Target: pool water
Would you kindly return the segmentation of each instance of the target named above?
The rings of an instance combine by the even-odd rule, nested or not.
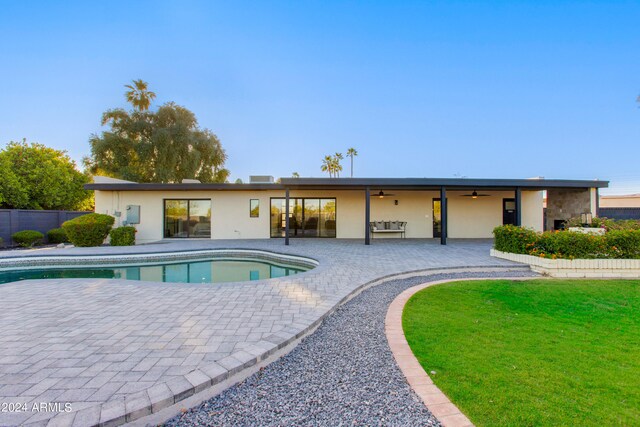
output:
[[[30,279],[88,278],[124,279],[129,280],[180,283],[215,283],[249,281],[289,276],[308,270],[308,268],[264,261],[244,260],[208,259],[196,261],[141,265],[135,266],[110,266],[49,268],[5,271],[0,271],[0,283],[5,283]]]

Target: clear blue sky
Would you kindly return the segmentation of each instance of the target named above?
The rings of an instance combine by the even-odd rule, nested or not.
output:
[[[255,174],[319,176],[322,156],[354,146],[360,154],[355,163],[356,177],[473,177],[611,179],[616,193],[640,192],[640,105],[635,101],[640,92],[640,2],[563,2],[559,1],[477,2],[356,2],[328,1],[280,2],[92,2],[0,1],[0,145],[24,138],[68,151],[76,161],[89,153],[88,135],[101,131],[100,116],[106,109],[125,105],[123,84],[142,77],[158,95],[157,104],[172,100],[194,111],[201,125],[216,132],[227,151],[233,180]]]

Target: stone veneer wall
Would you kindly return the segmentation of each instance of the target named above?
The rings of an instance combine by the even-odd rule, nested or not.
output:
[[[549,189],[547,192],[547,200],[546,219],[545,230],[554,230],[554,220],[566,220],[580,215],[584,213],[591,213],[595,216],[595,212],[591,212],[591,204],[590,189],[584,189],[574,190],[570,189]]]

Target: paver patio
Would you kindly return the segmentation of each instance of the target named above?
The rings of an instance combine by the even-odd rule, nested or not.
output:
[[[159,396],[187,395],[216,375],[241,369],[246,362],[275,348],[279,342],[296,337],[360,286],[380,277],[404,272],[444,267],[507,266],[516,264],[489,257],[490,241],[468,240],[451,241],[447,247],[430,240],[381,240],[365,247],[360,240],[293,240],[287,248],[280,239],[268,240],[244,240],[175,242],[120,248],[115,247],[60,249],[0,253],[0,262],[11,256],[91,255],[229,248],[259,249],[311,257],[321,262],[319,267],[300,275],[251,282],[211,284],[177,284],[98,279],[33,280],[0,285],[0,402],[27,402],[29,410],[25,412],[0,413],[0,425],[26,424],[41,425],[92,425],[110,418],[123,421],[125,412],[143,415],[150,402],[160,402]],[[73,410],[70,414],[53,412],[30,412],[32,402],[71,402]]]

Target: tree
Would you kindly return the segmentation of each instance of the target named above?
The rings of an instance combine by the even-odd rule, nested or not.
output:
[[[329,177],[333,177],[333,158],[328,155],[324,157],[321,169],[323,172],[327,172],[329,173]]]
[[[153,92],[148,90],[148,84],[139,78],[138,80],[132,80],[133,85],[125,85],[125,87],[130,89],[129,91],[125,92],[125,96],[128,102],[132,104],[135,109],[139,111],[147,111],[149,108],[152,100],[156,98],[156,94]]]
[[[328,172],[330,177],[339,177],[340,171],[342,171],[342,167],[339,161],[343,159],[343,155],[340,153],[335,153],[335,155],[333,156],[328,155],[324,157],[321,169],[324,172]]]
[[[10,142],[0,154],[0,203],[4,208],[21,209],[78,210],[93,209],[93,193],[84,189],[83,185],[90,181],[88,176],[77,170],[75,162],[63,151],[53,149],[37,143],[28,144],[25,139],[21,142]]]
[[[130,99],[128,91],[127,97],[134,109],[129,111],[119,108],[106,111],[102,118],[102,125],[109,125],[109,130],[90,137],[91,157],[85,159],[86,168],[92,173],[138,182],[152,182],[169,183],[180,182],[184,179],[197,179],[203,182],[226,182],[230,173],[224,166],[227,156],[217,136],[209,130],[200,128],[194,113],[184,107],[169,102],[159,107],[156,112],[143,109],[138,100],[154,92],[148,92],[145,96],[132,94]],[[135,89],[146,91],[146,84]]]
[[[347,157],[350,157],[351,168],[350,173],[350,177],[353,178],[353,158],[359,154],[355,148],[349,148],[346,153]]]
[[[339,177],[342,170],[343,169],[341,164],[340,163],[341,160],[343,160],[343,156],[342,153],[336,153],[333,157],[333,163],[334,177]]]
[[[292,174],[292,178],[300,178],[300,176],[298,172],[293,172]]]

